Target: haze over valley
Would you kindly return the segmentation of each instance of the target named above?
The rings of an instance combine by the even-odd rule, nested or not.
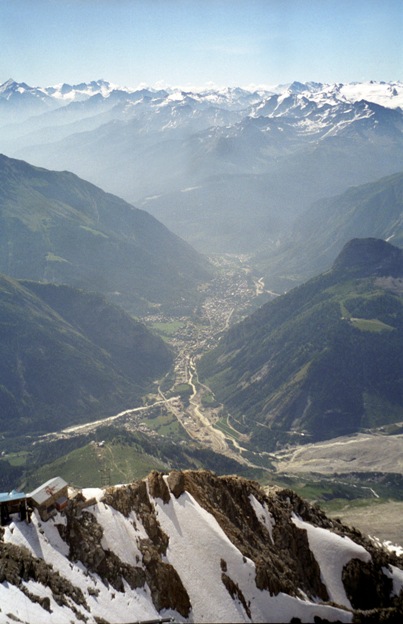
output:
[[[341,2],[256,0],[189,2],[179,1],[65,2],[0,2],[1,61],[0,66],[0,624],[176,622],[400,622],[403,618],[403,85],[401,73],[403,11],[399,0]]]
[[[316,200],[340,194],[350,187],[374,181],[386,175],[399,173],[402,160],[402,118],[403,83],[345,85],[297,82],[267,90],[248,91],[238,88],[194,92],[179,90],[125,90],[101,81],[85,85],[61,85],[56,88],[39,88],[8,81],[1,87],[3,115],[0,149],[6,154],[47,168],[71,171],[153,214],[173,231],[201,251],[209,253],[266,253],[285,238],[297,215],[303,214]],[[18,123],[12,123],[15,112],[14,99],[18,101]]]

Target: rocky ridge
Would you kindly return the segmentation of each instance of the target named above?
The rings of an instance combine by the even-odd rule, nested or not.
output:
[[[3,530],[0,539],[0,622],[4,616],[21,622],[21,601],[28,601],[37,608],[28,622],[61,622],[61,608],[73,621],[100,622],[130,622],[165,616],[173,617],[177,621],[237,621],[241,622],[276,621],[313,621],[396,622],[403,617],[403,558],[381,547],[355,529],[328,518],[318,507],[310,505],[290,490],[277,488],[263,489],[258,483],[235,476],[218,477],[209,471],[174,471],[166,475],[153,471],[146,480],[96,491],[84,491],[72,498],[66,514],[42,525],[34,515],[32,524],[14,522]],[[5,611],[7,590],[21,596],[13,611]],[[332,571],[328,565],[333,556]]]

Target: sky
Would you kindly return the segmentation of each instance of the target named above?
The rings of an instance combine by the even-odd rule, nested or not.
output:
[[[298,81],[341,82],[376,80],[403,80],[403,0],[0,0],[0,84],[11,78],[35,86],[47,86],[64,82],[75,84],[103,78],[121,86],[136,87],[140,85],[196,87],[215,86],[264,86]]]

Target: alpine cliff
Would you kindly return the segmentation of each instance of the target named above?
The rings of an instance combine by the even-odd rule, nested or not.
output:
[[[330,270],[268,303],[226,333],[217,347],[202,358],[198,367],[199,375],[214,391],[217,399],[226,405],[235,419],[237,429],[251,435],[251,443],[261,450],[273,449],[278,441],[284,442],[294,435],[309,436],[309,440],[320,440],[403,420],[403,251],[380,239],[354,239],[345,246]]]
[[[103,293],[112,301],[121,305],[134,314],[164,307],[173,312],[191,309],[197,299],[197,285],[210,277],[208,263],[186,243],[170,232],[153,217],[68,172],[56,172],[34,167],[25,162],[0,156],[0,271],[10,277],[67,284],[77,287]]]
[[[42,523],[35,510],[30,525],[15,516],[13,523],[0,530],[0,618],[4,621],[28,621],[32,624],[59,624],[80,620],[96,624],[168,620],[179,622],[349,622],[398,622],[402,616],[403,558],[336,520],[329,520],[319,508],[311,506],[291,491],[273,487],[264,491],[257,483],[233,476],[219,477],[208,471],[172,471],[168,474],[152,472],[147,479],[121,486],[70,492],[67,509]]]
[[[86,293],[67,286],[17,281],[0,274],[0,431],[14,436],[29,432],[39,433],[64,428],[71,424],[115,414],[136,404],[150,383],[167,372],[172,362],[172,355],[165,343],[120,308],[112,305],[99,295]]]

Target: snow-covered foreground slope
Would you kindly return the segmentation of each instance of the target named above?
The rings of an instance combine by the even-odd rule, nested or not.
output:
[[[360,534],[326,518],[323,513],[305,503],[291,491],[274,489],[264,493],[256,483],[235,477],[219,477],[204,471],[182,473],[174,471],[167,475],[153,473],[144,481],[104,490],[85,490],[71,499],[67,512],[45,523],[34,515],[30,524],[16,520],[2,530],[0,545],[0,622],[57,623],[85,621],[89,623],[123,623],[170,618],[177,622],[289,622],[294,618],[302,622],[325,621],[370,621],[375,609],[398,618],[403,612],[399,595],[403,586],[403,560],[381,548]]]

